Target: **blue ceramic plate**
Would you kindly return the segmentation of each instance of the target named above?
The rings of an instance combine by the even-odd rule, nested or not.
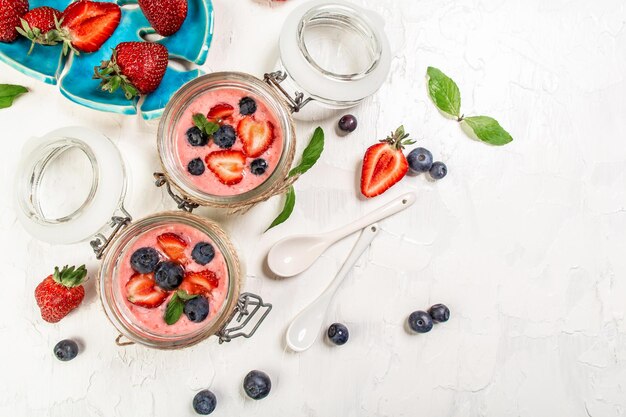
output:
[[[92,79],[93,68],[111,57],[111,50],[119,43],[129,41],[141,41],[143,35],[155,33],[134,0],[109,0],[122,6],[122,17],[118,27],[110,39],[95,53],[82,53],[78,56],[62,57],[61,45],[51,46],[36,45],[30,55],[26,54],[31,44],[28,40],[22,37],[13,43],[0,43],[0,60],[20,71],[34,78],[50,84],[58,84],[62,94],[74,102],[97,110],[130,115],[140,113],[144,119],[152,119],[160,117],[165,106],[174,92],[187,82],[199,76],[201,72],[197,69],[181,70],[169,66],[159,87],[140,102],[127,100],[120,88],[115,94],[101,91],[98,87],[99,81]],[[213,8],[211,0],[189,0],[187,18],[178,32],[159,41],[167,47],[171,58],[181,59],[201,66],[206,60],[213,33]],[[63,11],[70,0],[30,0],[30,8],[46,5]]]

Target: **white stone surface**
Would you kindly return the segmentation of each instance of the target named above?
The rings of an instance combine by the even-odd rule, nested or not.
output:
[[[0,200],[0,256],[1,261],[0,322],[0,416],[192,416],[191,400],[196,391],[208,387],[218,395],[218,416],[437,416],[612,417],[626,414],[626,145],[626,56],[625,3],[621,0],[440,0],[359,0],[384,15],[394,53],[391,75],[378,94],[353,111],[361,121],[357,132],[342,138],[333,133],[337,118],[313,123],[298,122],[299,149],[318,123],[327,131],[323,160],[297,183],[297,208],[288,223],[261,234],[281,206],[279,197],[257,207],[241,218],[217,215],[238,243],[249,267],[246,287],[275,305],[268,321],[253,338],[219,346],[215,337],[185,351],[156,351],[136,346],[119,349],[113,342],[117,334],[104,315],[91,278],[83,305],[56,326],[42,322],[33,297],[34,287],[58,264],[85,262],[94,275],[98,264],[86,243],[66,247],[46,245],[28,236],[16,221],[10,189],[20,149],[26,138],[66,125],[89,125],[114,139],[128,160],[132,187],[129,208],[137,218],[175,205],[150,183],[158,162],[155,149],[155,129],[136,118],[94,112],[71,103],[52,88],[1,65],[0,81],[27,85],[32,91],[0,114],[3,150],[0,154],[0,176],[6,192]],[[320,340],[306,353],[292,354],[283,347],[284,332],[291,318],[323,289],[348,252],[355,236],[331,248],[308,272],[291,279],[272,279],[262,267],[269,245],[288,234],[332,229],[409,190],[417,191],[420,200],[412,209],[382,223],[383,231],[339,291],[328,313],[328,320],[347,323],[352,334],[348,344],[337,349]],[[301,0],[272,5],[246,0],[215,0],[216,32],[205,70],[241,70],[260,75],[275,63],[280,22]],[[449,176],[437,184],[422,177],[408,177],[383,196],[367,202],[358,196],[357,167],[366,148],[400,123],[449,167]],[[427,65],[439,67],[459,82],[465,114],[486,114],[497,118],[516,138],[512,144],[497,149],[467,138],[456,123],[442,117],[426,96],[425,73]],[[440,301],[451,307],[452,319],[425,335],[410,335],[403,326],[409,313]],[[272,376],[273,390],[267,399],[256,402],[245,398],[240,383],[250,369],[263,369]],[[58,339],[79,338],[86,348],[70,363],[59,363],[50,352]]]

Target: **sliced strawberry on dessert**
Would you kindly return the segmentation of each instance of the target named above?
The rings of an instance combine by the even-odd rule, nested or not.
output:
[[[239,183],[243,178],[243,173],[245,165],[246,157],[241,151],[229,150],[223,150],[210,153],[206,156],[205,161],[207,166],[218,178],[224,185],[233,185]]]
[[[197,272],[187,272],[178,290],[183,290],[192,295],[203,295],[208,296],[214,288],[215,289],[219,284],[219,280],[213,271],[205,270]]]
[[[132,303],[139,306],[149,308],[156,308],[164,302],[168,295],[168,293],[162,290],[156,285],[153,274],[134,274],[126,284],[127,299]]]
[[[219,122],[230,119],[234,113],[234,108],[230,104],[224,103],[219,103],[210,109],[207,115],[207,119],[210,121],[219,123]]]
[[[61,12],[51,7],[44,6],[35,8],[27,12],[21,19],[21,27],[16,27],[16,30],[23,36],[31,41],[31,46],[28,52],[29,55],[36,43],[44,45],[53,45],[58,43],[48,39],[48,33],[54,29],[61,18],[62,14]]]
[[[257,121],[251,116],[246,116],[238,122],[237,133],[243,144],[243,149],[246,155],[252,158],[258,157],[270,147],[274,139],[274,128],[271,122],[267,121]]]
[[[166,46],[153,42],[124,42],[116,45],[110,60],[102,61],[100,66],[94,68],[94,79],[101,79],[100,88],[104,91],[113,92],[121,87],[127,99],[131,99],[140,94],[147,94],[155,90],[160,84],[165,74],[168,63],[168,52]]]
[[[157,243],[165,253],[170,259],[182,263],[186,263],[187,261],[184,252],[187,246],[187,242],[181,237],[174,233],[168,232],[162,234],[157,237]]]
[[[146,18],[157,33],[163,36],[169,36],[177,32],[182,25],[187,15],[188,9],[187,0],[138,0],[138,3]]]
[[[29,4],[27,0],[0,0],[0,42],[12,42],[16,40],[19,34],[16,28],[20,26],[20,19],[29,9]]]
[[[411,140],[407,140],[408,134],[405,134],[404,127],[402,125],[388,137],[379,143],[368,148],[365,154],[363,164],[361,176],[361,191],[363,195],[369,198],[380,195],[404,177],[408,170],[408,163],[406,158],[402,151],[405,145],[415,143]]]

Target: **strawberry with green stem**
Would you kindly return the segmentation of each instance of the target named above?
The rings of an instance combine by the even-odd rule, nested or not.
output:
[[[56,266],[53,274],[44,279],[35,289],[35,297],[37,304],[40,308],[42,317],[46,322],[54,323],[58,322],[73,310],[79,306],[84,297],[85,291],[82,285],[87,275],[87,271],[84,264],[78,268],[65,266],[60,270]]]
[[[50,38],[49,32],[55,30],[57,23],[61,20],[62,13],[54,8],[46,6],[42,6],[30,10],[20,19],[21,27],[16,27],[17,32],[31,41],[31,45],[29,49],[28,54],[32,52],[35,44],[48,45],[54,45],[58,43]]]

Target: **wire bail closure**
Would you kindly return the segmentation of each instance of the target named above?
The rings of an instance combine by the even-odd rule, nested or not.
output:
[[[173,200],[177,203],[177,207],[182,210],[186,212],[190,213],[200,205],[191,201],[186,197],[182,197],[177,194],[173,191],[165,174],[156,172],[152,175],[154,175],[155,181],[155,185],[158,187],[166,186],[166,190]]]
[[[122,205],[119,208],[121,215],[117,216],[113,216],[108,224],[112,229],[111,233],[107,238],[103,233],[99,233],[89,242],[96,256],[96,259],[100,260],[107,248],[115,238],[118,233],[131,222],[132,218]]]
[[[289,104],[289,107],[292,113],[297,113],[307,104],[314,99],[308,96],[305,100],[303,92],[295,91],[295,96],[293,97],[280,85],[287,77],[286,73],[282,71],[275,71],[273,72],[264,74],[264,81],[279,91],[287,100]]]
[[[219,343],[230,342],[233,338],[242,337],[249,338],[254,335],[260,325],[268,315],[272,308],[272,304],[264,303],[261,297],[255,294],[249,293],[243,293],[239,298],[236,306],[227,322],[216,334],[219,338]],[[246,333],[243,329],[247,326],[262,308],[265,309],[255,324],[250,331]],[[232,327],[228,327],[234,319],[238,323]]]

